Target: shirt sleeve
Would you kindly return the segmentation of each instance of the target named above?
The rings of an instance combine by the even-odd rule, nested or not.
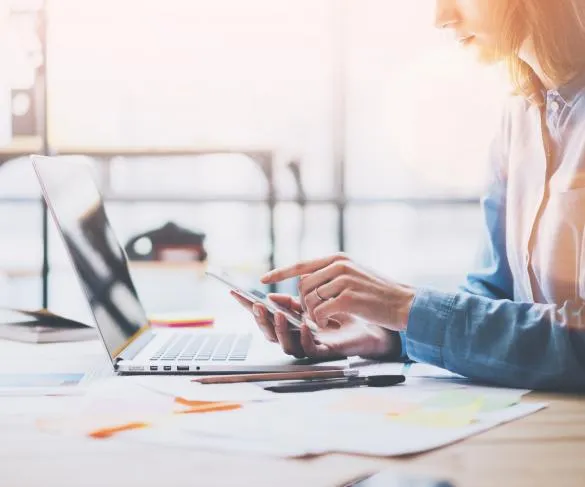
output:
[[[400,331],[399,333],[399,337],[401,345],[401,352],[398,361],[403,362],[410,362],[410,359],[407,352],[406,343],[406,331]]]
[[[506,240],[506,204],[507,172],[505,168],[505,163],[507,150],[505,141],[507,129],[506,117],[503,116],[500,129],[490,146],[488,155],[487,176],[487,188],[484,196],[481,201],[482,226],[479,247],[476,257],[473,271],[468,274],[465,283],[461,286],[461,290],[467,293],[494,299],[513,299],[513,280],[506,254],[505,244]],[[406,332],[401,332],[401,361],[416,360],[418,359],[409,355]],[[449,308],[449,303],[437,303],[433,305],[440,309]],[[420,301],[414,306],[420,306]],[[418,315],[419,311],[413,314]]]
[[[476,268],[468,277],[460,292],[446,293],[425,289],[418,289],[411,310],[403,347],[410,359],[434,364],[471,378],[507,386],[538,389],[573,390],[585,390],[585,296],[580,296],[580,301],[551,304],[539,304],[514,302],[513,279],[507,259],[506,244],[506,200],[507,172],[504,166],[507,159],[506,138],[506,126],[492,145],[490,151],[490,175],[486,196],[482,199],[483,231],[481,247]]]
[[[585,307],[583,302],[566,302],[562,306],[545,304],[520,303],[507,300],[498,300],[462,292],[456,293],[444,293],[427,289],[418,289],[410,314],[405,343],[408,355],[411,359],[439,366],[473,379],[511,387],[554,390],[585,390]]]

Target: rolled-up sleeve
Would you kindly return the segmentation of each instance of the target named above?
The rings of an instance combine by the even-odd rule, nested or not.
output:
[[[507,148],[496,140],[490,150],[490,176],[486,195],[482,200],[483,230],[481,249],[475,269],[469,276],[459,292],[448,293],[427,289],[418,289],[411,309],[403,344],[409,359],[433,364],[474,379],[506,386],[537,389],[562,390],[585,390],[585,295],[576,301],[552,304],[538,304],[514,301],[514,283],[506,252],[506,209],[507,177],[504,165]]]
[[[507,300],[496,300],[463,292],[446,293],[422,288],[417,294],[410,315],[405,342],[407,354],[411,359],[439,366],[470,378],[506,386],[550,390],[585,390],[585,308],[583,303],[567,302],[562,306],[514,302]]]

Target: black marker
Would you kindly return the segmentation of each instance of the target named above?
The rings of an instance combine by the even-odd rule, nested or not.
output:
[[[268,391],[281,393],[292,392],[307,392],[339,388],[345,388],[366,386],[373,387],[385,387],[399,384],[405,381],[405,375],[374,375],[376,376],[354,377],[350,377],[335,379],[314,380],[303,382],[283,383],[272,386],[264,387]]]

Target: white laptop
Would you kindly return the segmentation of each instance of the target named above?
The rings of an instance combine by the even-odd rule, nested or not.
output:
[[[82,158],[31,156],[34,168],[40,183],[45,200],[63,239],[92,311],[103,343],[117,371],[130,374],[192,374],[260,372],[308,370],[343,369],[343,364],[312,363],[306,360],[298,360],[286,355],[278,346],[250,333],[223,333],[219,331],[200,329],[174,331],[150,327],[144,309],[139,300],[129,272],[127,257],[112,229],[107,217],[102,197],[93,179],[91,168]]]

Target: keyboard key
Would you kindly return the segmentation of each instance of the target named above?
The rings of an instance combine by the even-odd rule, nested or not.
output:
[[[244,335],[236,334],[217,334],[198,334],[197,335],[175,334],[168,339],[150,358],[151,361],[160,361],[169,362],[176,361],[180,362],[199,361],[223,361],[230,360],[241,361],[246,359],[252,340],[251,334]]]

